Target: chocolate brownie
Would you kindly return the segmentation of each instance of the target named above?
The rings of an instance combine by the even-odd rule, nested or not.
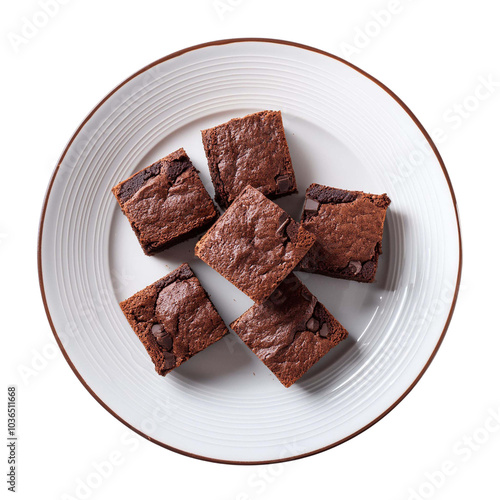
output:
[[[119,304],[134,331],[144,345],[154,364],[158,374],[165,375],[199,352],[206,348],[224,336],[228,330],[199,281],[187,264],[183,264],[172,272]]]
[[[359,191],[347,191],[313,183],[306,191],[305,201],[301,221],[301,226],[316,236],[316,242],[298,266],[298,270],[362,282],[374,282],[380,253],[384,223],[387,209],[391,201],[386,194],[380,195],[369,194]]]
[[[294,268],[314,243],[314,237],[298,224],[282,209],[253,187],[247,186],[224,214],[199,241],[195,248],[195,254],[256,302],[261,303],[269,297],[273,291]]]
[[[139,240],[145,254],[151,255],[198,234],[210,226],[218,218],[218,213],[213,202],[204,187],[197,171],[185,151],[181,148],[135,174],[112,189],[123,212],[127,217]]]
[[[322,357],[333,347],[347,337],[348,333],[345,329],[311,293],[292,272],[265,302],[259,305],[254,305],[235,321],[230,326],[247,345],[276,376],[285,387],[289,387],[302,376]]]
[[[247,185],[257,188],[266,196],[273,198],[296,192],[297,188],[293,169],[280,111],[263,111],[240,118],[233,119],[226,123],[202,131],[202,138],[213,184],[215,188],[215,198],[220,207],[227,208]]]

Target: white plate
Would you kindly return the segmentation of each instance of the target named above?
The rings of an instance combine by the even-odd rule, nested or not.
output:
[[[43,210],[39,244],[39,268],[42,293],[51,326],[67,360],[84,385],[105,408],[131,428],[159,444],[189,455],[216,461],[253,463],[284,460],[317,452],[343,442],[374,423],[396,405],[415,384],[435,354],[450,321],[458,289],[461,266],[460,234],[453,192],[443,164],[427,133],[403,103],[379,82],[344,61],[317,50],[287,42],[247,39],[211,43],[177,52],[136,73],[107,96],[84,121],[65,150],[52,179]],[[349,189],[388,194],[393,201],[387,215],[382,256],[375,284],[362,284],[302,273],[298,276],[351,333],[348,339],[334,349],[293,386],[287,390],[233,333],[164,378],[157,375],[147,354],[120,311],[117,303],[185,262],[189,262],[228,325],[251,305],[250,300],[193,255],[194,239],[152,257],[146,257],[110,191],[115,184],[169,152],[184,147],[198,169],[209,192],[213,195],[199,130],[260,109],[281,109],[300,193],[277,202],[297,219],[306,187],[313,182]]]

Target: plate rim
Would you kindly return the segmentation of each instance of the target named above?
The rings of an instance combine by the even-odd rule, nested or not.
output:
[[[320,453],[333,448],[347,441],[360,434],[378,422],[394,409],[411,391],[420,380],[435,357],[444,339],[454,313],[459,291],[462,273],[463,258],[461,229],[457,201],[451,181],[443,160],[432,138],[418,119],[406,104],[389,88],[370,74],[345,59],[320,49],[300,43],[280,39],[253,37],[245,37],[216,40],[190,46],[174,52],[151,63],[134,73],[109,92],[90,112],[81,123],[73,134],[64,149],[53,171],[45,194],[40,217],[37,246],[37,263],[39,284],[44,307],[50,327],[57,343],[66,361],[78,379],[95,400],[114,417],[128,428],[147,440],[176,453],[208,462],[232,465],[263,465],[279,463],[300,459]],[[104,103],[122,87],[146,71],[166,61],[203,48],[236,43],[248,43],[246,42],[268,43],[289,46],[313,52],[331,58],[348,66],[373,82],[392,97],[403,109],[409,116],[424,136],[439,162],[450,192],[456,217],[459,255],[456,284],[453,298],[444,328],[428,360],[415,379],[398,399],[373,420],[361,428],[347,436],[326,446],[304,453],[290,457],[258,461],[246,461],[228,460],[200,455],[176,448],[153,438],[130,424],[116,413],[102,400],[98,396],[88,384],[72,362],[61,341],[52,320],[45,291],[42,263],[42,241],[46,212],[50,195],[59,169],[69,149],[82,129]]]

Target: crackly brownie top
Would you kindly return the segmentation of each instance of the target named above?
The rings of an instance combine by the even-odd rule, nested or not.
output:
[[[194,355],[207,347],[227,333],[227,329],[197,278],[187,264],[183,264],[173,272],[121,303],[121,307],[129,321],[150,354],[159,374],[164,375]]]
[[[225,213],[209,230],[196,245],[194,253],[257,302],[265,300],[301,259],[314,242],[314,237],[302,228],[281,208],[251,186],[247,187]]]
[[[286,387],[290,386],[335,345],[347,336],[347,332],[342,326],[310,292],[295,275],[291,274],[283,282],[263,304],[255,305],[234,322],[231,326],[240,337],[275,374]]]
[[[222,206],[228,206],[248,184],[258,188],[266,195],[279,195],[287,193],[296,192],[296,184],[280,111],[262,111],[241,118],[237,118],[213,128],[202,131],[202,137],[205,149],[210,166],[217,171],[215,183],[218,191],[218,200]]]
[[[141,244],[147,251],[154,251],[156,247],[161,248],[165,243],[191,231],[216,217],[217,213],[212,201],[205,189],[196,169],[195,169],[185,151],[181,148],[131,177],[114,188],[114,192],[124,212],[135,230]]]
[[[369,194],[358,191],[346,191],[316,184],[312,184],[307,190],[302,217],[302,225],[316,236],[317,242],[315,246],[324,252],[323,258],[328,258],[328,266],[341,269],[346,267],[351,263],[361,264],[372,259],[375,254],[377,246],[382,240],[384,222],[387,208],[391,202],[386,194],[380,195]],[[314,259],[314,251],[309,257]]]

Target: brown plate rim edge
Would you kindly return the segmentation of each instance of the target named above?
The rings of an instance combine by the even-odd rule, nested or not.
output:
[[[406,104],[392,91],[377,79],[348,61],[322,50],[306,45],[290,41],[268,38],[251,38],[235,38],[218,40],[195,45],[172,53],[144,67],[122,82],[104,97],[90,112],[74,133],[65,148],[55,168],[48,185],[44,200],[40,218],[37,248],[37,261],[39,282],[44,308],[51,328],[57,343],[70,367],[83,385],[99,404],[124,425],[141,436],[158,445],[182,455],[210,462],[233,465],[261,465],[286,462],[314,455],[335,447],[349,440],[363,432],[383,418],[399,404],[417,384],[433,360],[443,341],[455,309],[461,280],[463,259],[461,230],[456,198],[451,181],[443,160],[436,146],[427,131]],[[386,92],[404,109],[426,138],[441,166],[451,194],[455,212],[457,225],[459,252],[459,260],[455,292],[448,317],[441,335],[434,349],[424,367],[410,386],[393,404],[372,421],[358,430],[342,439],[324,447],[300,455],[272,460],[256,461],[238,461],[226,460],[194,454],[173,447],[154,439],[131,425],[117,414],[100,399],[79,373],[66,352],[59,338],[51,317],[45,293],[42,268],[41,245],[45,218],[48,201],[58,171],[71,145],[81,130],[96,112],[114,93],[131,80],[153,67],[164,62],[189,52],[211,46],[223,45],[244,42],[270,43],[290,46],[314,52],[334,59],[350,67],[375,83]]]

